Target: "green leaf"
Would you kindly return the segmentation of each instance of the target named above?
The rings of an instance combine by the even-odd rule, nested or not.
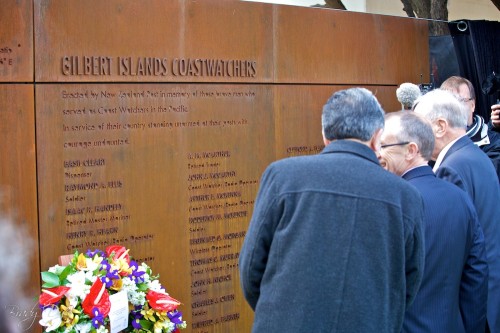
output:
[[[59,276],[53,273],[49,272],[42,272],[41,275],[42,281],[44,281],[43,287],[48,288],[50,288],[55,287],[60,285],[60,281]]]
[[[153,325],[153,323],[147,320],[140,320],[139,322],[142,328],[147,329],[145,330],[149,330]]]
[[[59,277],[60,282],[61,281],[65,280],[70,273],[71,273],[72,269],[72,268],[69,264],[61,273]]]
[[[148,290],[148,285],[144,283],[139,284],[137,285],[139,290],[144,292]]]

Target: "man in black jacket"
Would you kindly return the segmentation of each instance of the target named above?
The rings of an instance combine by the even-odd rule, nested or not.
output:
[[[467,136],[488,155],[494,166],[500,183],[500,129],[494,130],[492,121],[488,124],[480,115],[474,114],[476,97],[474,88],[471,82],[465,78],[457,76],[453,76],[442,82],[441,89],[447,90],[453,93],[461,101],[465,104],[469,111],[467,126]]]

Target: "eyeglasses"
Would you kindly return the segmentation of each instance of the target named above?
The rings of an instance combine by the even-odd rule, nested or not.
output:
[[[468,102],[469,101],[473,100],[473,98],[457,97],[458,100],[464,103]]]
[[[404,142],[395,143],[389,144],[385,144],[380,146],[381,149],[393,146],[399,146],[408,144],[411,142],[406,141]]]

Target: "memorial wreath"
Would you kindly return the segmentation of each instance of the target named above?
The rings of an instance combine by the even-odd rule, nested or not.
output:
[[[44,332],[71,333],[102,333],[111,331],[168,333],[175,332],[186,327],[186,323],[182,318],[182,313],[176,309],[182,303],[169,296],[159,281],[159,276],[153,276],[151,269],[146,263],[139,264],[130,257],[126,248],[118,245],[113,245],[106,248],[104,252],[100,250],[88,250],[85,254],[76,252],[67,266],[56,265],[41,273],[43,282],[41,294],[38,301],[42,314],[42,318],[39,322],[44,328]]]

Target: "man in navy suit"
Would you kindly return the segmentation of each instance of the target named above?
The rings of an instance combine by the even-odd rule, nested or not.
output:
[[[413,304],[406,310],[403,328],[403,333],[432,333],[436,332],[471,333],[484,332],[486,321],[486,307],[488,287],[488,271],[483,233],[479,223],[476,211],[468,195],[453,184],[437,178],[428,164],[434,147],[434,136],[429,122],[414,112],[402,112],[389,113],[385,117],[385,129],[381,138],[381,147],[379,159],[382,166],[396,175],[401,176],[420,191],[424,201],[424,236],[426,250],[424,275],[420,289]]]
[[[438,178],[444,179],[456,185],[468,193],[476,209],[484,235],[489,271],[487,313],[487,325],[492,333],[500,333],[500,187],[496,181],[497,177],[494,167],[487,155],[476,146],[466,134],[468,111],[464,104],[451,93],[440,89],[436,89],[421,97],[416,103],[414,110],[417,114],[421,114],[431,122],[435,139],[435,147],[431,157],[436,161],[433,170]]]

